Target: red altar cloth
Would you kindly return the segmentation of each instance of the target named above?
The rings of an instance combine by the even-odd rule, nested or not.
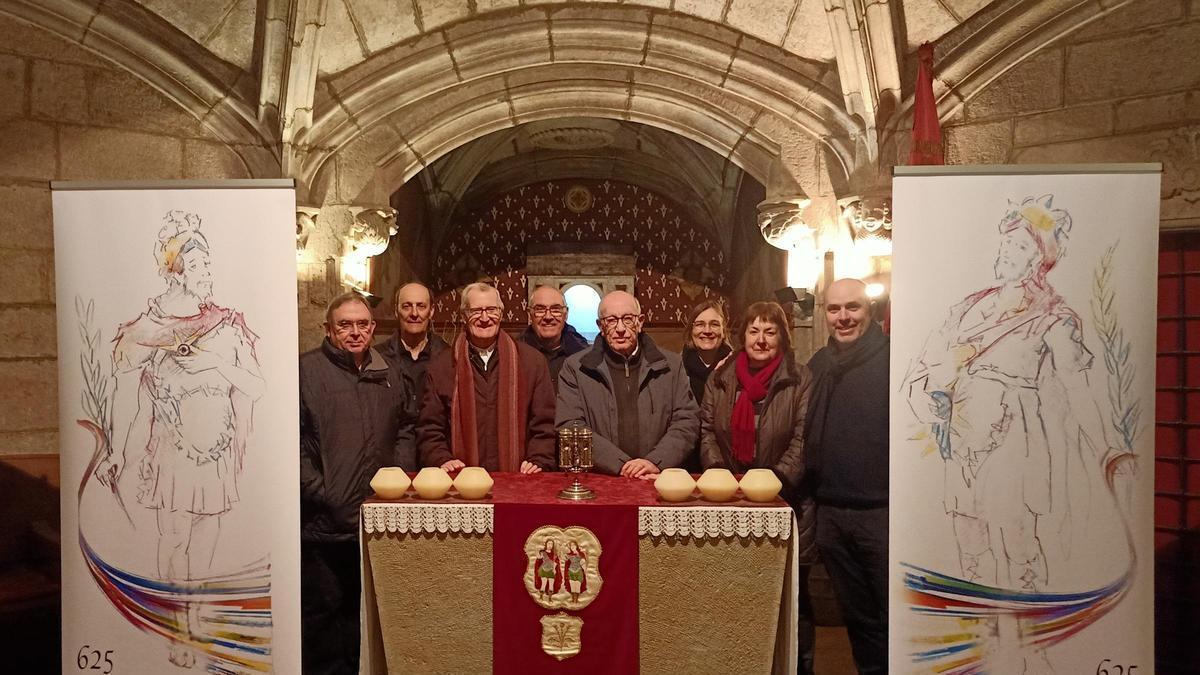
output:
[[[532,475],[496,474],[491,501],[495,504],[493,558],[493,673],[561,673],[564,667],[579,673],[631,673],[639,670],[638,564],[638,507],[662,504],[651,481],[587,474],[581,481],[596,493],[596,499],[576,503],[556,498],[570,477],[562,473],[545,473]],[[583,620],[581,653],[561,662],[541,650],[541,618],[561,611],[541,607],[530,596],[523,580],[530,564],[525,544],[533,530],[549,525],[565,528],[576,526],[586,528],[597,536],[604,550],[598,561],[603,580],[602,591],[591,604],[580,610],[566,612]],[[694,500],[677,505],[711,504]],[[737,501],[728,504],[742,506],[752,503]]]
[[[529,475],[497,474],[491,501],[495,504],[493,552],[493,673],[560,673],[564,667],[579,673],[626,673],[638,671],[638,570],[637,505],[653,502],[657,493],[646,482],[603,476],[586,476],[583,480],[597,492],[597,499],[581,502],[560,501],[556,496],[570,478],[561,472]],[[547,609],[537,604],[528,593],[523,579],[530,565],[524,542],[535,529],[549,525],[560,527],[584,527],[594,533],[604,549],[598,559],[603,585],[594,602],[578,611]],[[583,620],[581,653],[561,662],[541,650],[542,618],[563,611]]]

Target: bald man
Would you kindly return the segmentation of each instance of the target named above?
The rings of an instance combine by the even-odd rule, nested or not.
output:
[[[657,347],[651,338],[641,332],[645,318],[635,297],[623,291],[615,291],[605,296],[600,303],[597,322],[603,336],[592,347],[567,359],[560,374],[555,425],[561,427],[578,420],[593,430],[593,459],[598,470],[609,474],[641,479],[654,479],[663,469],[681,466],[693,451],[699,431],[699,409],[679,355]]]
[[[825,318],[830,334],[828,345],[816,353],[808,364],[815,378],[810,397],[806,445],[810,476],[816,476],[817,543],[844,616],[859,674],[887,673],[888,463],[889,439],[889,339],[871,318],[871,304],[864,284],[856,279],[839,279],[825,292]]]
[[[555,288],[547,286],[539,286],[531,294],[528,305],[529,325],[520,337],[524,342],[538,350],[546,359],[556,391],[557,383],[562,366],[568,357],[587,348],[588,342],[576,329],[567,323],[568,311],[563,294]]]
[[[430,329],[433,311],[431,290],[422,284],[414,282],[401,285],[395,294],[394,301],[397,320],[397,331],[379,345],[378,351],[389,363],[394,371],[409,382],[409,395],[405,404],[414,416],[418,414],[423,400],[425,384],[425,371],[430,361],[448,347],[447,343]]]

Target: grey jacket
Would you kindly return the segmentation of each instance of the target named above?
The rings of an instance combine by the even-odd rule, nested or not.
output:
[[[662,468],[679,467],[694,449],[699,432],[699,410],[679,355],[659,349],[649,337],[643,334],[640,338],[642,374],[639,386],[638,407],[641,447],[652,448],[644,457]],[[557,395],[556,428],[578,420],[593,430],[593,461],[599,471],[618,475],[622,465],[634,458],[615,444],[618,433],[617,404],[612,389],[601,338],[589,349],[569,357],[561,370]]]

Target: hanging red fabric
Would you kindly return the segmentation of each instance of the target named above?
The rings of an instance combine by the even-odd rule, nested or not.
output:
[[[933,92],[933,69],[934,47],[929,43],[923,43],[918,50],[919,66],[915,90],[912,135],[912,147],[909,158],[909,165],[941,165],[945,163],[942,136],[935,98]]]

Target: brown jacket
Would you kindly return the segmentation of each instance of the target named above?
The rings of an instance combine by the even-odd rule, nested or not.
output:
[[[538,352],[520,341],[516,342],[522,388],[519,393],[519,410],[523,411],[526,421],[526,444],[525,459],[549,471],[556,469],[555,452],[555,393],[545,358]],[[416,428],[417,446],[421,466],[438,466],[454,458],[451,447],[451,408],[455,387],[455,366],[454,349],[448,348],[443,350],[431,359],[426,369],[424,398]],[[487,403],[476,398],[477,421],[491,420],[492,427],[488,432],[494,442],[498,432],[495,426],[496,415],[482,409]],[[481,432],[481,460],[486,442]],[[477,393],[481,384],[481,376],[476,372]],[[492,359],[500,358],[498,349]],[[489,370],[497,370],[495,364]]]
[[[773,470],[784,484],[782,495],[795,510],[799,526],[797,533],[801,564],[815,563],[815,507],[810,490],[804,480],[804,428],[812,377],[808,367],[797,363],[789,354],[773,376],[758,417],[755,457],[749,465],[742,464],[733,455],[731,425],[732,412],[739,390],[735,367],[737,351],[708,380],[701,408],[701,430],[700,451],[703,468],[726,468],[736,472],[743,472],[751,468],[768,468]]]

